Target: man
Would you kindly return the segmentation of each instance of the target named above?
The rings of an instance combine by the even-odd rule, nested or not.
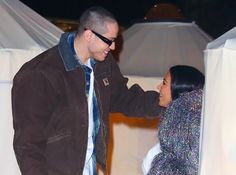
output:
[[[62,34],[59,44],[36,57],[21,67],[14,79],[12,93],[12,99],[14,126],[15,131],[14,140],[14,148],[16,156],[22,175],[89,175],[96,174],[96,163],[99,163],[103,170],[106,171],[106,159],[107,155],[109,112],[121,112],[130,116],[145,116],[154,117],[158,115],[160,111],[158,104],[158,100],[159,94],[155,92],[144,92],[137,84],[129,89],[126,87],[127,79],[122,76],[118,67],[111,55],[110,51],[115,49],[115,39],[118,33],[118,23],[110,12],[100,7],[91,7],[82,14],[79,27],[77,33],[66,33]]]

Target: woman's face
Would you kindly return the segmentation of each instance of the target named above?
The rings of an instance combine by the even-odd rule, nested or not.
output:
[[[159,86],[160,95],[159,100],[159,105],[163,107],[167,107],[170,102],[172,101],[171,92],[171,77],[169,72],[169,70],[164,78],[162,83],[161,86]]]

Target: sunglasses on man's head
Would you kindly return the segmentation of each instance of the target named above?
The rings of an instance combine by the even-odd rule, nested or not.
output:
[[[111,46],[114,41],[115,43],[115,40],[111,40],[94,31],[90,29],[85,28],[84,30],[89,30],[94,34],[105,43],[109,46]]]

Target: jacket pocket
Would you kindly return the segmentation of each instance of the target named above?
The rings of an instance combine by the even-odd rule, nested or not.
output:
[[[59,141],[66,138],[71,136],[71,132],[67,131],[68,132],[58,134],[58,135],[53,136],[49,138],[48,139],[47,144],[48,144]]]
[[[65,131],[61,133],[51,137],[48,139],[45,154],[47,162],[48,170],[48,171],[50,175],[75,175],[78,170],[78,163],[79,163],[77,158],[78,156],[78,151],[76,151],[74,144],[72,140],[71,133],[70,131]]]

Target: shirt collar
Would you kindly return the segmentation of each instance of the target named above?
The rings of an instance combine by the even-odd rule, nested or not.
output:
[[[83,66],[84,65],[81,61],[76,54],[74,47],[74,40],[76,33],[74,32],[70,33],[63,33],[61,36],[60,41],[58,46],[59,52],[65,67],[66,71],[71,71],[76,69],[79,65]],[[90,58],[90,62],[93,69],[95,65],[96,64],[96,60],[94,58]]]

